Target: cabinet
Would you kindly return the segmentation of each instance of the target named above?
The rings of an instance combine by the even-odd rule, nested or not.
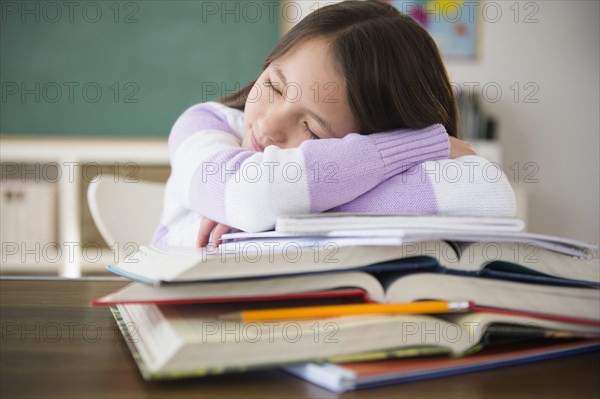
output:
[[[27,186],[45,186],[52,185],[56,198],[55,242],[43,242],[33,243],[26,241],[16,242],[9,237],[2,237],[2,257],[0,265],[3,272],[31,272],[54,273],[64,277],[79,277],[84,272],[98,272],[113,260],[112,250],[97,242],[86,246],[82,221],[88,218],[85,190],[88,182],[98,178],[125,179],[145,179],[144,170],[151,168],[162,170],[157,180],[164,180],[168,174],[168,155],[166,139],[129,139],[47,138],[12,136],[2,135],[0,139],[0,161],[2,165],[2,184],[8,186],[22,184],[25,195],[32,192]],[[40,203],[38,209],[43,207],[46,202],[42,197],[37,199]],[[26,222],[34,229],[37,222],[30,219]],[[38,218],[43,218],[43,211]]]

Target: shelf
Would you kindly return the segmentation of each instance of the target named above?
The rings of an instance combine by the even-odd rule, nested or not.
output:
[[[2,134],[0,138],[0,158],[3,162],[32,163],[37,162],[41,163],[58,162],[65,160],[73,162],[89,163],[93,162],[107,164],[115,162],[126,163],[132,162],[147,165],[168,165],[167,139],[150,139],[142,138],[138,139],[124,138],[74,138],[64,137],[48,138],[44,137],[8,135]]]
[[[31,256],[26,258],[24,262],[9,259],[9,262],[0,263],[0,274],[29,274],[33,273],[37,274],[60,275],[62,268],[62,262],[51,262],[47,260],[43,260],[39,262],[30,262]],[[86,260],[86,256],[82,256],[80,263],[80,275],[101,274],[105,274],[107,265],[116,264],[113,252],[110,248],[102,248],[102,252],[97,259],[90,257]]]
[[[45,137],[2,135],[0,139],[0,159],[3,165],[14,164],[15,168],[9,168],[11,172],[21,166],[34,164],[38,166],[50,164],[60,172],[55,181],[58,191],[58,243],[62,245],[66,243],[80,243],[73,250],[73,256],[61,258],[58,263],[44,262],[31,264],[10,262],[0,265],[2,271],[12,271],[16,268],[29,271],[56,272],[63,277],[80,277],[83,270],[102,270],[106,265],[101,261],[90,264],[85,260],[80,247],[84,245],[81,225],[82,211],[85,205],[85,180],[95,178],[91,174],[103,165],[108,165],[114,168],[127,167],[134,171],[145,166],[169,166],[167,139],[142,139]],[[4,167],[3,180],[12,178]],[[33,176],[34,180],[45,176]]]

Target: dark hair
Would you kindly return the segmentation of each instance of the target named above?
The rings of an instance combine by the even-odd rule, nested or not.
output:
[[[345,1],[320,8],[303,19],[284,35],[264,61],[263,70],[298,44],[313,38],[324,38],[330,42],[330,47],[338,68],[345,80],[349,105],[359,127],[358,133],[367,134],[402,128],[418,129],[437,123],[442,124],[450,136],[459,137],[456,103],[453,91],[443,62],[437,47],[430,35],[418,23],[389,4],[377,1]],[[223,98],[221,103],[242,110],[254,81],[237,92]]]

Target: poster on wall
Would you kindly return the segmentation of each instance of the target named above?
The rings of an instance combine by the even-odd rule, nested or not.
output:
[[[417,21],[428,31],[435,41],[441,53],[444,58],[476,58],[476,20],[478,1],[469,0],[388,0],[388,2],[402,12],[412,17]]]

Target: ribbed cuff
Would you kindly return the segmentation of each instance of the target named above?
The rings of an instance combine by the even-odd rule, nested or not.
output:
[[[417,164],[432,160],[447,159],[450,151],[448,135],[444,127],[440,124],[435,124],[422,129],[416,130],[406,129],[374,134],[370,136],[381,156],[384,166],[386,179],[404,172]]]

